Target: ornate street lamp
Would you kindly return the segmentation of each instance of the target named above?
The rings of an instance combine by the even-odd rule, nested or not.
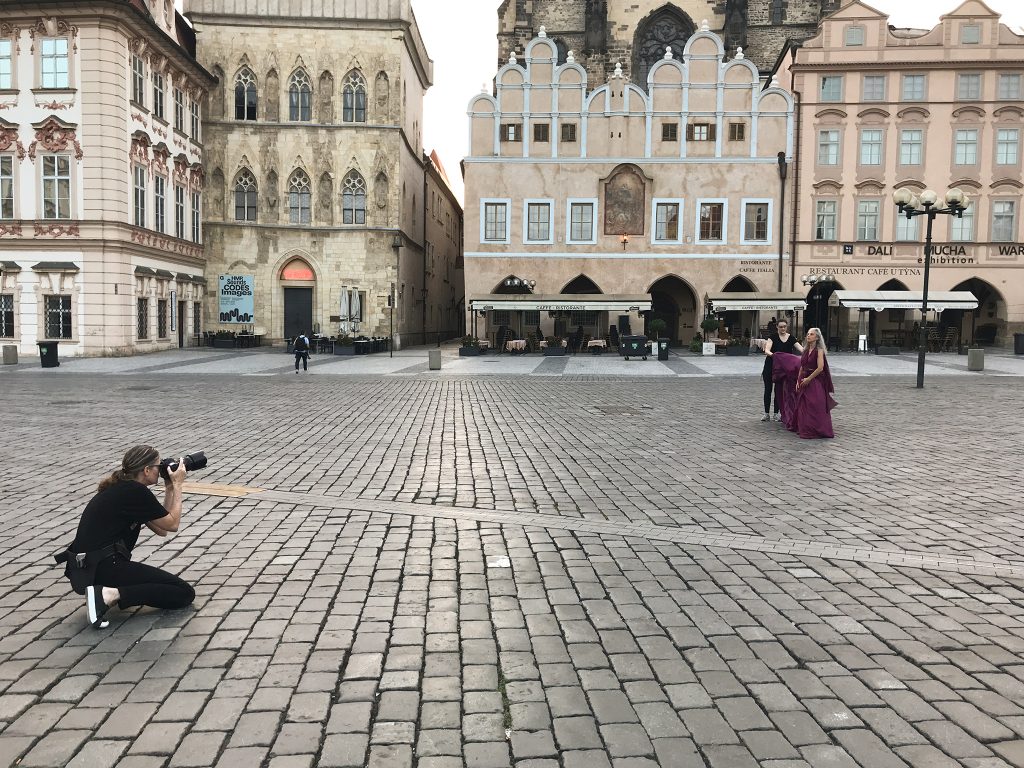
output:
[[[909,188],[903,187],[894,192],[893,199],[900,214],[905,216],[908,220],[918,216],[927,216],[922,302],[917,375],[917,388],[924,388],[924,372],[927,343],[927,314],[933,223],[938,214],[945,214],[962,218],[964,211],[970,206],[971,202],[960,188],[953,188],[947,191],[944,198],[946,208],[937,207],[938,195],[928,188],[916,196]]]

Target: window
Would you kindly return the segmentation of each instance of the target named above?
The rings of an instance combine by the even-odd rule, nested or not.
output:
[[[878,241],[879,212],[880,203],[876,200],[860,200],[857,205],[857,241]]]
[[[175,88],[173,92],[174,102],[174,129],[183,133],[185,129],[185,99],[184,92],[179,88]]]
[[[1001,100],[1019,100],[1021,96],[1021,74],[1000,74],[998,84],[997,98]]]
[[[833,200],[819,200],[816,204],[816,228],[815,239],[821,241],[836,241],[836,235],[837,201]]]
[[[70,203],[70,158],[65,155],[44,155],[42,159],[43,199],[43,219],[67,219],[71,218]]]
[[[162,339],[167,338],[168,332],[168,301],[165,299],[158,299],[157,304],[157,324],[158,338]]]
[[[195,100],[190,100],[191,124],[191,138],[196,142],[200,141],[201,125],[200,110],[200,106],[199,102]]]
[[[145,106],[145,92],[146,82],[145,63],[141,57],[134,55],[132,57],[132,100],[137,104],[141,106]]]
[[[289,181],[289,221],[293,224],[309,224],[311,220],[311,188],[309,178],[303,170],[296,170],[292,175]]]
[[[195,243],[201,243],[201,215],[202,211],[201,204],[201,194],[198,192],[192,192],[191,197],[192,235],[192,241]]]
[[[687,141],[714,141],[716,138],[715,124],[705,123],[695,123],[687,125]]]
[[[14,219],[14,194],[13,155],[0,155],[0,219]]]
[[[680,242],[680,230],[679,225],[681,205],[679,202],[658,202],[655,208],[655,241],[666,242]]]
[[[882,153],[882,140],[883,134],[882,130],[874,129],[866,129],[861,132],[860,161],[860,165],[880,165]]]
[[[551,212],[552,204],[548,202],[527,202],[527,229],[525,241],[530,242],[551,242]]]
[[[366,223],[366,186],[365,181],[359,173],[353,170],[348,173],[343,182],[342,196],[343,218],[343,223],[363,225]]]
[[[503,242],[508,239],[507,203],[487,202],[484,206],[484,241]]]
[[[43,88],[69,88],[68,63],[68,40],[64,38],[44,38],[41,43],[40,53],[41,59],[41,80]]]
[[[506,142],[520,142],[522,139],[522,126],[519,124],[502,124],[501,129],[501,141]]]
[[[164,119],[165,109],[165,101],[164,78],[162,74],[155,71],[152,73],[153,93],[153,113],[156,118]]]
[[[1011,242],[1015,240],[1016,233],[1015,218],[1015,202],[1006,200],[993,200],[992,241],[1001,242]]]
[[[662,140],[665,141],[674,142],[678,140],[678,124],[674,122],[662,124]]]
[[[981,39],[981,30],[980,25],[974,24],[965,24],[961,26],[961,33],[960,40],[961,44],[979,44]]]
[[[904,242],[915,242],[920,240],[919,230],[919,217],[908,218],[904,215],[897,215],[896,224],[896,240]]]
[[[257,184],[252,172],[244,170],[238,175],[235,186],[235,221],[257,221]]]
[[[343,89],[343,122],[366,122],[366,83],[360,72],[353,70],[345,78]]]
[[[958,74],[957,79],[957,98],[960,100],[979,100],[981,95],[981,74]]]
[[[886,97],[886,77],[883,75],[867,75],[863,77],[863,101],[884,101]]]
[[[1000,165],[1017,165],[1019,157],[1019,129],[998,129],[997,137],[996,163]]]
[[[545,143],[549,142],[549,136],[550,126],[547,124],[535,124],[533,127],[533,141],[541,143]]]
[[[569,242],[588,243],[595,241],[595,232],[594,223],[596,202],[579,202],[569,201]]]
[[[848,26],[845,31],[845,45],[849,47],[864,46],[864,28],[859,26]]]
[[[183,187],[176,185],[175,188],[175,236],[180,239],[184,239],[185,235],[185,191]]]
[[[700,202],[699,207],[699,220],[698,229],[700,241],[724,241],[724,222],[725,206],[724,202]]]
[[[0,89],[13,89],[13,63],[12,40],[8,39],[4,39],[0,41]]]
[[[836,76],[822,76],[820,83],[820,100],[824,102],[829,102],[840,101],[842,98],[842,76],[834,75]]]
[[[837,165],[839,156],[839,130],[820,130],[818,141],[818,165]]]
[[[134,166],[134,224],[138,227],[146,227],[146,169],[142,166]]]
[[[955,133],[955,148],[954,163],[957,165],[973,165],[977,164],[977,149],[978,133],[977,129],[958,129]]]
[[[255,121],[257,117],[257,92],[255,76],[249,68],[244,67],[237,74],[235,80],[235,120]]]
[[[926,75],[904,75],[902,79],[902,99],[906,101],[923,101],[926,97]]]
[[[971,205],[962,212],[962,217],[951,216],[951,239],[955,242],[970,242],[974,240],[974,223],[975,205]]]
[[[922,161],[923,131],[919,129],[906,129],[901,131],[900,138],[900,165],[920,165]]]
[[[745,123],[729,123],[729,141],[741,141],[745,140]]]
[[[14,321],[14,298],[13,294],[0,294],[0,337],[5,338],[13,338],[15,334]]]
[[[575,123],[563,123],[561,126],[561,140],[564,142],[576,142],[576,129],[577,127]]]
[[[304,70],[300,69],[293,74],[289,83],[289,121],[311,121],[311,84],[308,76]]]
[[[162,233],[165,231],[166,197],[166,178],[158,175],[154,181],[154,226],[155,230]]]
[[[45,331],[45,339],[72,339],[71,295],[49,295],[44,297]]]
[[[137,299],[137,338],[141,340],[149,339],[149,302],[148,298],[141,297]]]
[[[754,202],[745,202],[744,207],[743,238],[744,242],[767,242],[769,238],[770,206],[769,201],[756,201]]]

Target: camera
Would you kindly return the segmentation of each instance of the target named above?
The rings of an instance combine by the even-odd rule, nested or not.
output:
[[[196,470],[205,468],[207,465],[207,458],[204,452],[201,451],[185,455],[183,461],[186,471],[190,472]],[[169,473],[178,470],[179,463],[177,459],[164,458],[160,463],[159,471],[161,476],[165,481],[169,480]]]

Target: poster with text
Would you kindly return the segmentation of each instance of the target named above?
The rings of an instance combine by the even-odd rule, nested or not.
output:
[[[254,322],[254,275],[219,275],[219,314],[221,323],[239,323],[246,324]]]

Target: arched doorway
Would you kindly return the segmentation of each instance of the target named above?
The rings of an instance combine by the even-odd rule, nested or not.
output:
[[[668,337],[673,345],[678,345],[683,342],[689,343],[690,339],[697,334],[697,311],[698,301],[695,293],[689,285],[677,276],[672,275],[661,278],[652,285],[648,291],[652,300],[652,309],[647,315],[647,321],[661,318],[665,323],[664,335]]]
[[[503,349],[505,340],[512,338],[524,338],[528,319],[533,321],[538,313],[519,310],[514,311],[497,309],[491,312],[488,321],[488,330],[494,334],[495,342],[499,349]],[[528,280],[513,274],[503,279],[492,290],[492,294],[511,295],[518,295],[529,294],[533,293],[533,287]]]
[[[581,338],[587,336],[594,338],[600,338],[604,336],[607,328],[607,313],[596,311],[575,311],[560,313],[554,319],[554,336],[566,337],[575,333]],[[583,273],[568,282],[559,293],[563,295],[590,295],[603,293],[597,284]]]
[[[910,348],[916,340],[912,338],[912,328],[908,328],[907,325],[914,313],[910,310],[902,309],[887,309],[879,312],[871,310],[868,314],[868,330],[869,346],[873,348],[879,346],[894,346],[902,348]],[[902,281],[895,279],[890,279],[878,287],[878,291],[908,291],[909,289]]]
[[[758,311],[747,311],[733,310],[719,313],[722,325],[731,338],[758,337]],[[746,278],[742,276],[735,276],[725,286],[722,292],[731,293],[751,293],[756,292],[756,287]]]
[[[301,333],[309,333],[316,330],[313,324],[313,295],[316,282],[315,274],[311,266],[303,258],[297,257],[290,260],[281,270],[280,279],[283,291],[284,311],[283,337],[288,340]]]
[[[807,308],[804,314],[803,333],[814,326],[820,329],[829,349],[835,349],[841,345],[842,324],[840,323],[839,312],[831,310],[828,302],[835,290],[842,290],[843,286],[835,281],[822,281],[815,284],[807,294]]]
[[[960,329],[960,339],[975,344],[988,346],[996,344],[1000,336],[1005,333],[1007,318],[1006,303],[998,290],[987,281],[974,277],[958,284],[951,290],[958,291],[970,291],[979,302],[976,310],[948,310],[941,313],[940,323],[944,326],[952,326]]]
[[[634,83],[646,91],[648,74],[652,66],[658,61],[664,58],[667,46],[671,46],[674,56],[681,60],[683,49],[687,40],[696,32],[696,26],[689,16],[674,5],[668,4],[650,14],[637,25],[633,43],[632,78]]]

